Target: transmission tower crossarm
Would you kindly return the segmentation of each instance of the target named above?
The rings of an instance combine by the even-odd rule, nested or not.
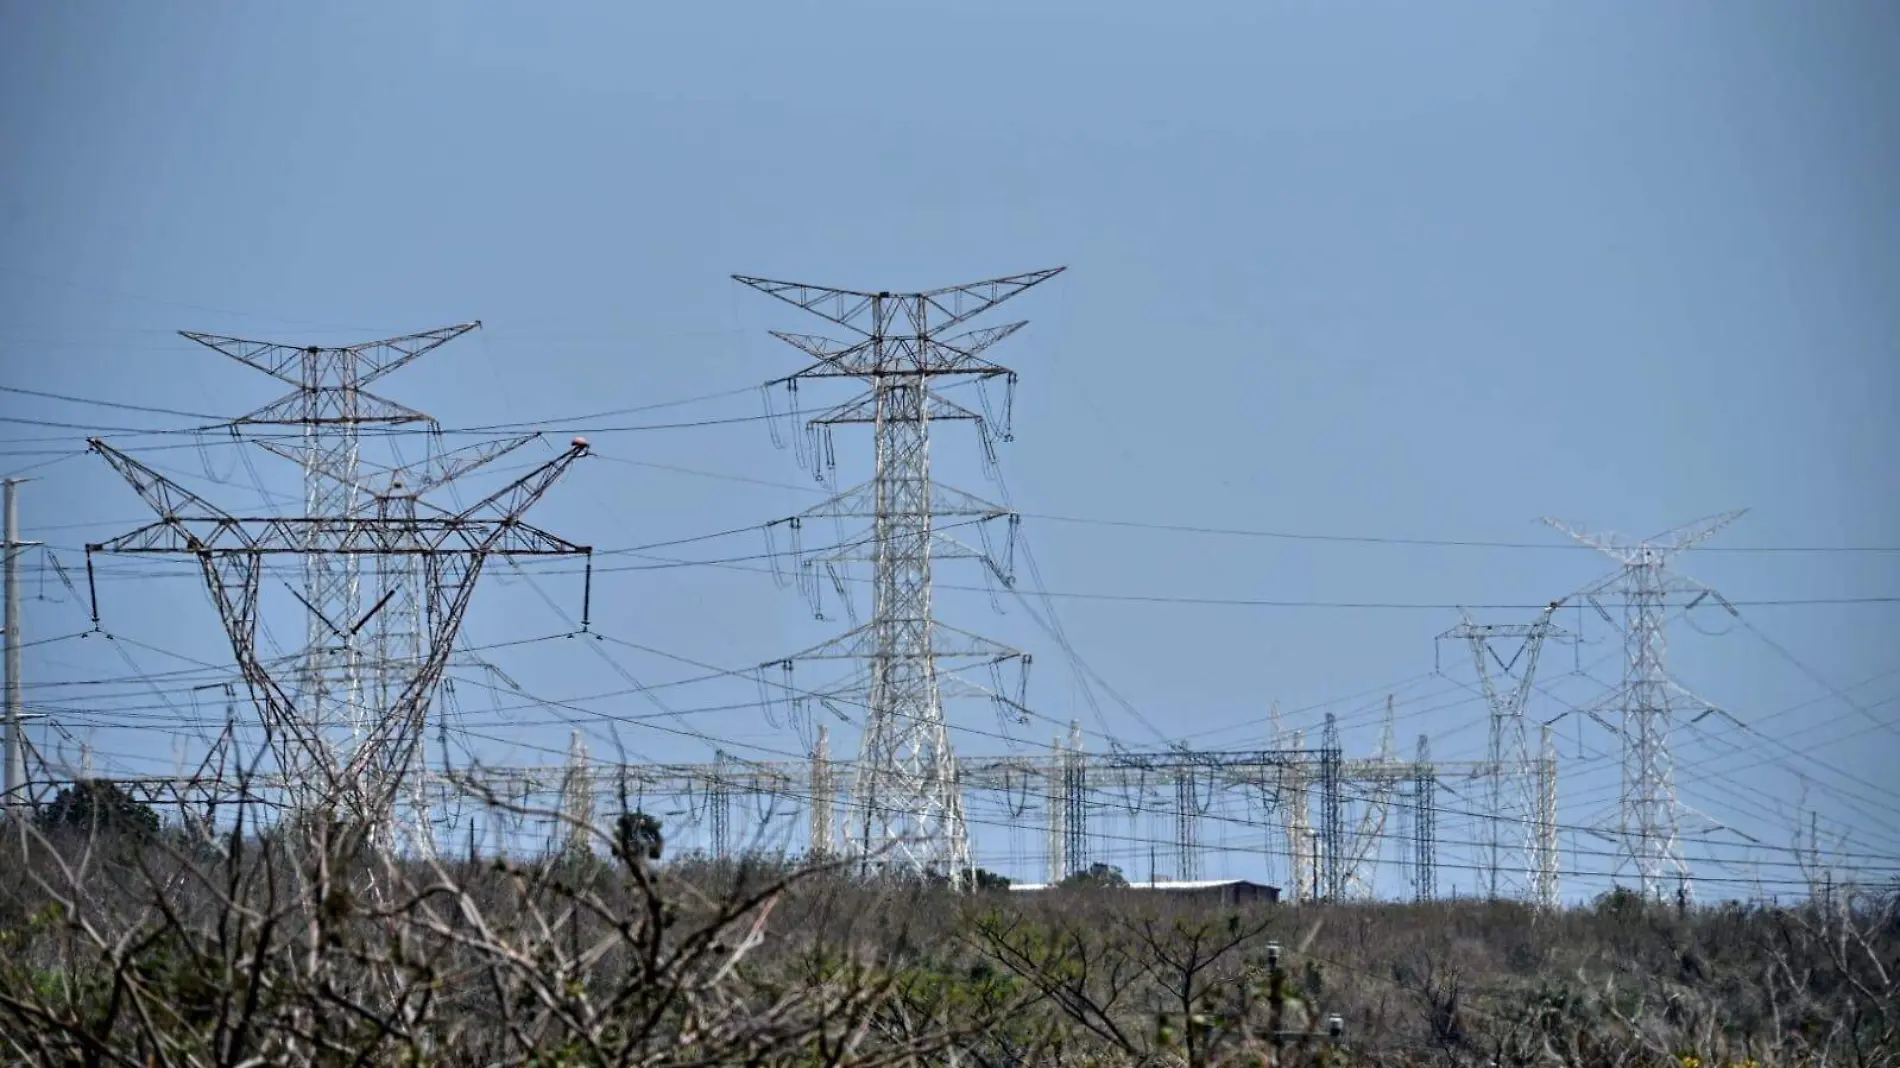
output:
[[[1055,267],[987,280],[980,282],[941,288],[917,294],[922,303],[943,317],[931,317],[930,327],[935,330],[946,329],[972,318],[1062,273],[1067,267]]]
[[[853,360],[872,347],[874,343],[869,338],[853,343],[845,343],[821,336],[775,330],[768,333],[819,361],[817,365],[803,369],[790,375],[768,382],[767,386],[782,385],[804,379],[836,377],[863,377],[864,372],[854,369]]]
[[[260,341],[182,330],[179,335],[295,386],[306,387],[305,364],[312,359],[351,363],[353,384],[360,386],[379,378],[454,339],[481,326],[478,320],[339,348]]]
[[[997,663],[1027,656],[1020,651],[1003,644],[933,620],[930,625],[933,640],[926,654],[935,659]],[[762,666],[769,667],[789,661],[808,660],[862,660],[874,657],[878,633],[876,623],[867,623],[834,638]],[[900,623],[922,622],[913,620],[896,620]]]
[[[396,426],[434,422],[427,414],[353,386],[337,385],[300,389],[233,421],[234,426],[340,426],[351,427],[371,425]]]
[[[90,450],[102,456],[113,469],[118,472],[160,517],[163,523],[178,519],[187,507],[199,510],[204,518],[213,518],[232,523],[238,522],[233,517],[137,460],[97,438],[90,438],[88,442]]]
[[[1708,540],[1744,516],[1750,509],[1742,508],[1696,520],[1646,539],[1643,544],[1651,546],[1663,547],[1671,551],[1683,551]]]
[[[1028,325],[1027,320],[974,329],[941,341],[932,339],[928,347],[936,354],[946,354],[942,360],[932,362],[938,373],[1006,373],[1005,369],[978,358],[982,352]]]
[[[1539,520],[1550,527],[1589,547],[1593,548],[1619,559],[1626,559],[1625,551],[1612,537],[1587,531],[1580,526],[1550,517],[1544,517]]]
[[[590,445],[583,439],[577,438],[567,450],[544,464],[458,513],[456,518],[467,522],[482,513],[489,513],[505,525],[515,525],[522,515],[545,495],[573,463],[588,454]]]
[[[1645,553],[1658,553],[1668,556],[1691,548],[1706,541],[1744,516],[1750,509],[1742,508],[1693,521],[1640,541],[1632,542],[1609,534],[1588,532],[1579,525],[1544,516],[1541,522],[1589,547],[1594,548],[1627,564],[1642,563]]]
[[[350,554],[428,554],[461,549],[506,554],[584,554],[591,551],[521,521],[520,516],[546,493],[571,464],[588,450],[582,443],[454,516],[386,522],[363,517],[236,517],[220,509],[109,445],[94,438],[91,444],[161,516],[159,521],[89,548],[112,553],[309,554],[316,551]],[[180,514],[188,507],[201,514]]]
[[[929,514],[934,517],[982,519],[1005,518],[1017,513],[964,491],[933,480],[929,488]],[[878,485],[868,481],[843,491],[799,513],[795,518],[849,518],[868,519],[876,517]]]
[[[800,380],[844,377],[866,379],[892,374],[924,376],[965,375],[987,378],[1010,374],[1008,369],[979,357],[981,353],[1027,325],[1026,320],[969,331],[949,339],[875,336],[850,344],[815,335],[775,331],[771,334],[819,361],[816,365],[766,384],[780,385]]]
[[[915,327],[940,330],[955,326],[1063,272],[1067,267],[1056,267],[972,283],[913,293],[869,292],[733,274],[733,280],[868,337],[883,333],[881,322],[868,331],[858,324],[879,298],[903,304]],[[931,316],[927,324],[916,321],[926,308],[942,317]]]
[[[303,385],[299,370],[308,353],[308,347],[275,342],[261,341],[190,331],[178,331],[179,335],[295,386]]]
[[[868,337],[874,332],[859,328],[857,321],[880,294],[801,283],[774,280],[734,274],[732,278],[737,282]]]
[[[914,410],[895,413],[879,404],[878,394],[874,391],[811,418],[810,423],[814,426],[905,424],[954,421],[985,423],[983,416],[934,392],[925,392]]]
[[[429,518],[388,522],[371,517],[234,517],[216,516],[171,516],[88,548],[97,552],[125,554],[195,553],[210,554],[389,556],[429,555],[461,551],[480,551],[497,555],[588,554],[591,550],[517,519]]]
[[[466,446],[411,464],[390,470],[391,480],[400,480],[404,491],[412,495],[432,491],[505,456],[542,437],[540,433],[534,433]]]
[[[455,514],[420,500],[421,495],[437,489],[542,437],[539,433],[508,439],[478,443],[402,466],[371,465],[385,482],[380,488],[365,483],[356,487],[361,494],[351,507],[351,515],[371,515],[395,498],[413,498],[418,507],[427,507],[435,514],[446,517]],[[311,463],[316,452],[310,446],[266,439],[254,443],[281,458],[316,469],[320,476],[333,481],[341,480],[341,473]]]

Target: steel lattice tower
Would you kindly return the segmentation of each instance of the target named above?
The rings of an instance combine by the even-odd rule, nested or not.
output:
[[[1048,813],[1048,832],[1046,882],[1052,886],[1057,885],[1071,873],[1067,833],[1067,811],[1069,770],[1073,762],[1066,752],[1061,734],[1052,738],[1051,755],[1045,785],[1045,801]]]
[[[1534,899],[1541,908],[1554,909],[1559,905],[1560,875],[1560,860],[1557,818],[1557,755],[1552,725],[1547,722],[1540,726],[1540,752],[1537,781],[1538,802],[1537,815],[1537,868],[1533,894]]]
[[[481,325],[472,321],[405,336],[341,347],[301,346],[185,331],[181,335],[293,386],[294,392],[236,421],[238,426],[293,426],[300,429],[306,518],[353,514],[367,495],[359,478],[361,428],[429,423],[427,415],[365,391],[368,384]],[[359,742],[370,725],[365,721],[360,650],[355,642],[337,641],[338,623],[347,627],[361,616],[361,559],[326,554],[314,540],[304,558],[304,598],[308,612],[302,688],[304,713],[336,749]]]
[[[392,533],[392,551],[375,555],[371,566],[373,609],[362,618],[370,622],[370,655],[350,654],[357,674],[367,661],[369,681],[355,691],[360,699],[360,718],[394,706],[426,658],[428,648],[427,591],[429,576],[419,523],[426,511],[436,511],[424,503],[423,496],[537,439],[536,434],[483,442],[447,452],[430,451],[426,458],[394,468],[357,459],[355,466],[361,484],[352,493],[351,518],[375,520]],[[412,749],[408,824],[418,832],[409,836],[413,845],[425,850],[432,847],[432,837],[420,831],[431,821],[426,791],[427,733],[419,733]],[[332,480],[343,476],[314,463],[309,446],[261,439],[257,445]],[[351,744],[361,743],[362,731],[352,731]],[[431,432],[427,443],[433,447],[436,438]],[[432,432],[435,420],[425,417]]]
[[[1671,734],[1678,709],[1708,710],[1711,706],[1673,681],[1667,673],[1665,624],[1671,595],[1690,595],[1690,606],[1712,597],[1732,613],[1735,609],[1710,588],[1667,569],[1674,556],[1712,537],[1745,513],[1745,509],[1701,520],[1635,543],[1611,535],[1591,534],[1553,519],[1544,522],[1611,557],[1620,565],[1617,571],[1579,592],[1609,618],[1596,598],[1609,591],[1622,597],[1626,661],[1623,683],[1605,703],[1621,712],[1622,788],[1618,819],[1619,857],[1617,875],[1632,868],[1644,896],[1661,900],[1666,876],[1673,874],[1686,896],[1691,876],[1677,839],[1680,810],[1674,784]]]
[[[1307,767],[1297,762],[1280,769],[1279,808],[1289,864],[1290,900],[1298,902],[1319,897],[1315,873],[1319,870],[1312,853],[1315,832],[1312,827]],[[1299,751],[1304,747],[1304,731],[1298,730],[1288,731],[1284,728],[1278,701],[1270,705],[1271,747],[1278,750]]]
[[[87,551],[188,554],[198,558],[260,716],[294,811],[359,821],[388,846],[407,785],[413,820],[427,818],[421,771],[425,716],[483,564],[492,555],[584,555],[591,551],[521,522],[523,515],[588,448],[579,439],[564,453],[466,509],[451,511],[423,502],[420,496],[532,440],[533,436],[480,444],[399,467],[375,466],[380,488],[365,483],[360,449],[363,426],[434,425],[427,415],[367,392],[364,386],[479,325],[472,323],[347,347],[298,346],[193,333],[184,336],[296,386],[295,392],[233,423],[233,427],[297,426],[300,441],[262,440],[258,444],[301,465],[306,500],[303,516],[239,517],[226,512],[96,439],[91,444],[159,514],[157,522]],[[256,644],[266,557],[300,557],[309,637],[291,677],[278,678]],[[361,582],[366,571],[373,577],[376,602],[363,612]]]
[[[810,775],[809,855],[814,864],[829,859],[833,840],[832,815],[835,791],[831,775],[832,771],[828,728],[822,724],[818,726],[816,740],[812,751]]]
[[[1321,866],[1319,878],[1326,900],[1337,903],[1343,899],[1346,886],[1346,866],[1343,854],[1344,834],[1343,820],[1344,816],[1340,789],[1342,774],[1343,748],[1336,713],[1329,711],[1325,714],[1322,743],[1319,845]]]
[[[1013,517],[1013,513],[932,480],[931,424],[946,420],[973,421],[989,440],[984,418],[938,392],[942,379],[1014,380],[1014,373],[980,355],[1025,324],[1019,322],[947,336],[950,330],[1061,272],[1058,268],[912,294],[857,291],[739,276],[734,280],[826,319],[856,335],[849,342],[774,331],[774,335],[815,359],[815,364],[778,382],[794,394],[802,382],[831,378],[858,379],[868,392],[817,417],[808,424],[820,436],[837,425],[868,425],[874,430],[875,472],[872,479],[789,521],[794,531],[807,519],[869,520],[870,534],[821,558],[825,566],[868,559],[874,571],[872,616],[865,625],[791,659],[855,659],[867,663],[866,674],[852,686],[863,694],[866,718],[851,796],[850,847],[859,852],[866,868],[889,865],[913,872],[940,872],[960,884],[971,866],[967,830],[942,704],[948,673],[940,673],[939,661],[1025,665],[1025,654],[935,621],[932,610],[933,560],[942,557],[990,558],[948,537],[934,522],[953,516],[965,523]]]
[[[1055,882],[1077,871],[1086,871],[1090,864],[1088,830],[1088,760],[1083,748],[1083,738],[1079,722],[1071,719],[1067,745],[1063,752],[1062,782],[1064,814],[1062,819],[1063,853],[1068,867]]]
[[[1485,769],[1488,819],[1484,820],[1481,841],[1486,892],[1489,898],[1522,897],[1541,901],[1546,882],[1540,820],[1542,793],[1537,766],[1531,759],[1525,713],[1545,639],[1568,635],[1551,620],[1562,602],[1554,602],[1531,624],[1478,624],[1467,615],[1461,624],[1438,637],[1467,642],[1489,711],[1489,730]],[[1508,659],[1497,646],[1506,643],[1516,643]]]
[[[1417,743],[1413,783],[1415,850],[1415,900],[1422,903],[1432,901],[1436,894],[1436,776],[1432,766],[1428,735],[1420,734]]]
[[[1376,898],[1377,860],[1387,837],[1386,824],[1390,815],[1392,798],[1398,787],[1398,776],[1388,771],[1369,775],[1359,821],[1344,852],[1344,893],[1349,899],[1372,900]],[[1395,697],[1387,695],[1379,747],[1373,762],[1375,767],[1384,767],[1395,762]]]

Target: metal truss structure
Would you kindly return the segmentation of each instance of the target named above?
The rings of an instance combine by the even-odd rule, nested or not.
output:
[[[339,514],[243,517],[226,512],[101,440],[89,443],[159,515],[155,522],[87,549],[89,562],[93,553],[188,555],[198,560],[262,725],[292,812],[353,821],[368,828],[380,846],[389,847],[403,782],[415,783],[426,715],[482,569],[491,556],[590,556],[591,550],[523,522],[523,516],[588,449],[579,438],[563,453],[466,508],[450,511],[422,504],[409,492],[365,501],[351,495]],[[278,673],[258,648],[266,559],[295,556],[305,561],[304,573],[329,583],[331,612],[350,600],[365,558],[377,565],[382,597],[364,614],[332,616],[307,597],[298,597],[325,630],[291,670]],[[412,597],[422,624],[405,621],[367,632],[378,636],[377,687],[388,699],[366,702],[356,676],[364,659],[363,634],[377,616]],[[343,693],[350,696],[343,716],[331,714]],[[323,665],[324,678],[312,680],[311,663]],[[309,566],[311,557],[323,558],[324,567]]]
[[[1083,866],[1091,830],[1073,823],[1074,813],[1096,811],[1095,856],[1166,844],[1180,863],[1175,878],[1206,876],[1192,865],[1204,828],[1234,822],[1220,796],[1264,800],[1267,808],[1296,807],[1290,784],[1313,784],[1300,806],[1343,810],[1381,786],[1389,787],[1408,829],[1396,835],[1378,832],[1418,858],[1410,896],[1423,902],[1435,897],[1436,789],[1441,777],[1478,782],[1486,773],[1482,761],[1432,764],[1422,735],[1418,760],[1346,759],[1331,749],[1195,750],[1084,752],[1074,733],[1043,755],[959,756],[956,775],[971,803],[1000,815],[981,824],[995,835],[1047,820],[1047,845],[1028,868],[1056,883]],[[594,761],[577,731],[565,765],[465,767],[452,772],[428,771],[416,788],[451,827],[466,830],[473,856],[477,837],[497,852],[585,852],[621,812],[639,811],[664,820],[676,851],[691,853],[694,828],[707,855],[723,858],[784,849],[803,828],[812,835],[808,858],[821,861],[833,845],[821,829],[839,807],[850,813],[854,801],[843,788],[852,762],[831,760],[822,729],[808,760],[745,761],[725,754],[705,763],[621,764]],[[185,823],[212,828],[218,812],[241,803],[281,809],[287,783],[275,772],[233,776],[228,740],[194,772],[111,780],[139,798],[181,813]],[[1316,855],[1308,885],[1291,879],[1282,894],[1289,901],[1334,900],[1333,891],[1373,883],[1368,873],[1353,868],[1366,851],[1350,833],[1338,851],[1320,848],[1317,831],[1303,839],[1262,842],[1260,857],[1272,869],[1278,856]],[[1117,834],[1112,825],[1115,810],[1139,811],[1166,824],[1160,840]]]
[[[955,776],[967,801],[1000,814],[982,825],[1004,834],[1040,813],[1047,842],[1030,869],[1056,882],[1086,865],[1091,835],[1096,847],[1159,845],[1099,826],[1118,808],[1166,821],[1165,840],[1177,862],[1176,878],[1194,879],[1204,826],[1230,822],[1209,804],[1221,793],[1264,799],[1268,808],[1302,808],[1312,834],[1265,846],[1266,858],[1309,856],[1305,885],[1295,872],[1282,893],[1292,901],[1372,898],[1371,849],[1327,810],[1342,812],[1385,788],[1393,805],[1403,805],[1409,831],[1396,836],[1381,823],[1373,838],[1396,843],[1416,855],[1419,873],[1409,889],[1418,901],[1435,897],[1436,788],[1441,778],[1479,782],[1487,772],[1483,761],[1434,764],[1427,760],[1347,759],[1331,748],[1085,753],[1073,737],[1056,739],[1047,756],[957,756]],[[438,783],[445,808],[458,793],[507,798],[527,809],[529,799],[559,790],[559,800],[545,799],[540,807],[561,812],[594,811],[598,802],[573,798],[570,790],[592,791],[601,797],[637,798],[643,812],[666,797],[676,803],[670,815],[702,830],[706,850],[717,858],[760,847],[776,825],[782,846],[797,835],[801,815],[809,832],[841,809],[855,817],[855,800],[842,787],[852,762],[831,760],[821,740],[808,761],[742,761],[729,756],[709,763],[614,765],[570,761],[569,766],[468,768],[456,784]],[[1328,825],[1341,829],[1341,847],[1328,850],[1319,839]],[[1077,826],[1076,813],[1096,811],[1098,827]],[[1289,787],[1306,784],[1303,798]],[[814,831],[812,853],[821,851]]]
[[[1315,842],[1309,849],[1309,842],[1316,836],[1311,824],[1306,767],[1295,764],[1282,777],[1278,808],[1288,859],[1288,898],[1294,901],[1321,896],[1316,874],[1319,866],[1318,847]],[[1276,748],[1301,750],[1304,740],[1303,731],[1284,729],[1278,702],[1270,707],[1269,715],[1272,743]]]
[[[934,619],[931,582],[936,559],[979,559],[1006,585],[1011,581],[1007,565],[949,535],[950,526],[982,527],[993,519],[1017,522],[1013,512],[932,479],[930,425],[943,420],[975,423],[989,461],[997,422],[944,397],[940,384],[953,379],[1014,382],[1014,372],[983,357],[986,350],[1025,325],[1020,322],[952,333],[970,320],[1060,273],[1059,268],[914,293],[856,291],[740,276],[734,280],[825,319],[854,335],[845,341],[774,331],[815,363],[766,387],[783,386],[794,401],[806,382],[843,377],[863,383],[867,391],[808,420],[811,467],[822,481],[836,462],[829,435],[836,426],[865,425],[874,429],[875,469],[872,479],[784,522],[794,537],[810,520],[867,521],[870,529],[798,564],[801,577],[821,619],[820,569],[843,594],[840,567],[863,561],[874,569],[871,619],[845,635],[781,661],[849,659],[867,666],[849,682],[823,696],[862,705],[867,712],[851,789],[851,827],[844,837],[865,870],[889,865],[914,872],[938,872],[960,884],[970,869],[968,835],[942,703],[946,696],[986,696],[1021,710],[1028,655]],[[998,685],[988,688],[947,671],[948,664],[990,667]],[[1005,695],[999,669],[1013,663],[1019,672],[1015,696]],[[1008,439],[1007,412],[998,429]]]
[[[1046,778],[1044,796],[1048,816],[1047,881],[1052,885],[1087,867],[1086,809],[1081,800],[1087,789],[1086,762],[1079,724],[1072,720],[1066,742],[1060,735],[1052,740],[1052,758]]]
[[[1344,847],[1348,851],[1342,865],[1346,876],[1342,891],[1344,897],[1351,900],[1370,900],[1375,897],[1374,874],[1379,849],[1387,839],[1386,830],[1394,800],[1404,780],[1400,775],[1372,775],[1366,784],[1367,790],[1357,825]],[[1375,766],[1391,765],[1395,760],[1395,722],[1394,699],[1388,694],[1377,755],[1372,759]]]
[[[1481,863],[1486,895],[1492,899],[1523,898],[1551,908],[1556,904],[1555,866],[1544,861],[1545,824],[1554,824],[1555,812],[1544,812],[1543,767],[1530,756],[1525,710],[1535,679],[1542,647],[1548,637],[1569,637],[1551,618],[1563,602],[1553,602],[1530,624],[1478,624],[1465,614],[1460,625],[1439,635],[1439,639],[1467,642],[1489,711],[1489,731],[1486,762],[1487,818],[1481,824],[1482,849]]]
[[[404,336],[339,347],[296,345],[187,331],[180,335],[292,386],[294,391],[233,422],[233,431],[248,427],[296,427],[301,441],[293,458],[302,466],[306,517],[353,515],[366,495],[359,479],[362,430],[434,424],[427,415],[366,391],[367,385],[481,325],[470,322]],[[325,735],[344,732],[359,740],[370,727],[364,718],[362,655],[356,643],[333,641],[326,621],[358,619],[362,613],[361,559],[312,551],[303,558],[307,637],[301,687],[305,717]]]
[[[1667,889],[1665,880],[1673,875],[1678,895],[1686,901],[1692,892],[1691,873],[1677,840],[1681,809],[1674,783],[1671,735],[1678,712],[1708,713],[1713,707],[1672,680],[1667,673],[1665,624],[1671,596],[1687,596],[1689,609],[1710,598],[1735,615],[1735,609],[1712,588],[1668,570],[1673,557],[1713,536],[1745,513],[1744,509],[1701,520],[1636,542],[1592,533],[1549,518],[1545,523],[1618,561],[1618,570],[1572,596],[1590,601],[1606,621],[1616,624],[1597,598],[1609,592],[1621,597],[1627,659],[1622,684],[1599,706],[1620,712],[1622,783],[1617,830],[1619,857],[1616,874],[1632,871],[1644,896],[1660,899]]]
[[[1537,902],[1542,908],[1555,909],[1560,902],[1560,861],[1557,816],[1557,760],[1553,726],[1549,722],[1540,726],[1540,755],[1538,763],[1537,851],[1536,856],[1538,881],[1535,888]]]
[[[1436,811],[1436,776],[1431,772],[1429,736],[1422,734],[1418,738],[1415,761],[1413,804],[1414,815],[1413,836],[1415,851],[1413,862],[1414,900],[1422,903],[1433,900],[1436,895],[1436,825],[1433,816]]]

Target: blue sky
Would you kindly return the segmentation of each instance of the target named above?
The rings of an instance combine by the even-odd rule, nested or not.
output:
[[[270,380],[175,338],[174,329],[337,343],[479,318],[486,328],[384,381],[383,391],[458,428],[546,418],[554,441],[585,428],[598,450],[535,513],[544,526],[607,550],[750,526],[806,506],[809,480],[766,434],[755,384],[799,366],[764,330],[823,326],[729,281],[734,272],[868,288],[916,289],[1061,264],[1071,270],[1008,307],[1032,325],[994,352],[1023,376],[1003,471],[1052,592],[1367,604],[1543,604],[1603,575],[1608,561],[1586,551],[1371,544],[1202,535],[1039,520],[1036,515],[1297,533],[1560,544],[1539,515],[1640,535],[1736,507],[1752,510],[1710,548],[1900,545],[1893,467],[1900,327],[1900,93],[1881,46],[1900,30],[1892,5],[1081,4],[490,5],[449,3],[250,5],[0,4],[0,354],[7,386],[231,416],[275,397]],[[1485,731],[1460,649],[1429,677],[1450,609],[1275,607],[1056,599],[1073,646],[1161,735],[1263,745],[1265,710],[1337,702],[1354,749],[1372,745],[1384,692],[1398,691],[1402,745],[1429,731],[1441,757],[1478,757]],[[1677,676],[1778,743],[1707,724],[1679,746],[1686,799],[1716,819],[1785,845],[1800,793],[1861,851],[1900,855],[1889,769],[1896,754],[1895,605],[1744,607],[1746,626],[1702,611],[1670,634]],[[602,634],[732,669],[812,645],[832,632],[751,563],[600,574],[593,615]],[[96,458],[59,459],[86,430],[7,424],[7,471],[50,460],[24,492],[27,535],[71,551],[141,518],[139,502]],[[1868,598],[1900,592],[1900,553],[1703,552],[1682,567],[1738,601]],[[1158,736],[1104,693],[1094,711],[1054,642],[1019,609],[996,617],[982,596],[945,593],[943,615],[1035,653],[1031,703],[1048,716],[1145,746]],[[562,700],[700,673],[656,654],[544,640],[490,657],[529,693]],[[189,578],[146,581],[101,578],[108,631],[215,664],[229,659],[211,608]],[[189,698],[118,682],[68,723],[125,766],[172,766],[174,737],[137,715],[175,714]],[[95,636],[28,650],[32,701],[71,712],[85,689],[50,684],[184,666]],[[1552,649],[1534,715],[1549,719],[1618,676],[1613,634],[1586,619],[1581,650]],[[1565,822],[1591,823],[1614,795],[1613,739],[1566,718]],[[568,625],[524,582],[485,588],[467,627],[473,645],[560,634]],[[150,454],[222,501],[255,508],[258,488],[227,446]],[[3,394],[0,416],[110,427],[179,428],[192,420]],[[750,756],[801,745],[754,708],[671,717]],[[491,710],[480,746],[496,759],[549,760],[567,728]],[[707,741],[624,726],[621,742],[648,759],[706,760]],[[85,630],[82,605],[33,600],[29,638]],[[955,428],[936,450],[947,479],[992,495]],[[1004,751],[993,712],[957,710],[964,751]],[[673,710],[757,700],[747,683],[679,689]],[[752,534],[655,552],[718,560],[764,551]],[[604,419],[557,419],[710,395],[715,399]],[[609,716],[656,711],[632,696],[586,706]],[[539,580],[573,612],[573,575]],[[702,428],[603,433],[599,428],[694,421]],[[294,494],[294,481],[259,461],[265,488]],[[487,695],[470,683],[456,697],[476,717]]]

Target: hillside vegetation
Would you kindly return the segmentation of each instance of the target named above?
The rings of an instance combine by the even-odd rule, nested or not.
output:
[[[136,823],[86,827],[64,817],[8,827],[0,853],[0,1050],[6,1063],[164,1065],[1429,1065],[1735,1066],[1900,1065],[1900,919],[1893,893],[1841,892],[1830,906],[1667,908],[1616,895],[1587,908],[1540,914],[1512,904],[1208,907],[1171,903],[1147,893],[1092,886],[1028,894],[989,889],[962,895],[925,883],[862,884],[829,867],[655,859],[660,843],[631,820],[581,850],[531,862],[380,858],[345,828],[259,835],[246,827],[197,839]]]

